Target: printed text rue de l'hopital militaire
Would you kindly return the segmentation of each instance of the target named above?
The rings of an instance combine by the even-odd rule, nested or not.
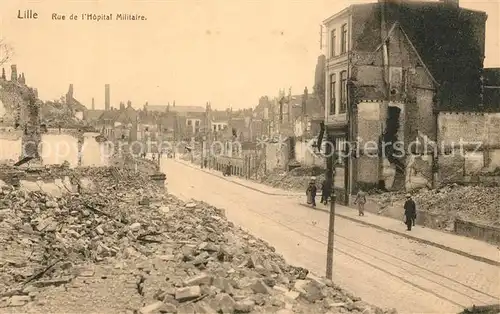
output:
[[[51,20],[81,20],[98,21],[121,20],[148,20],[145,16],[138,14],[119,13],[117,14],[95,14],[91,13],[71,14],[69,15],[65,14],[51,13]],[[17,19],[39,19],[39,14],[33,10],[29,9],[30,10],[18,10]]]

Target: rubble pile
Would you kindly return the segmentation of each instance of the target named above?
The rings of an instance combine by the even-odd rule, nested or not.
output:
[[[136,280],[131,301],[139,296],[142,300],[139,307],[127,313],[297,313],[383,313],[383,311],[367,304],[325,279],[315,277],[305,269],[288,265],[267,243],[253,237],[226,220],[223,210],[198,202],[185,203],[171,196],[159,193],[136,173],[122,173],[106,168],[85,171],[85,175],[95,182],[96,188],[54,198],[41,192],[28,193],[4,186],[1,191],[0,220],[0,307],[25,311],[54,286],[65,286],[61,297],[66,299],[72,289],[79,289],[75,282],[85,286],[85,279],[94,276],[95,268],[104,265],[114,265],[113,270],[133,274]],[[100,278],[112,281],[114,272],[110,271]],[[38,312],[51,312],[41,306]],[[114,286],[122,286],[126,283],[118,282]],[[126,312],[126,303],[120,312]],[[109,287],[103,293],[113,290]],[[100,309],[88,308],[94,312]]]
[[[65,128],[81,128],[87,126],[84,121],[80,120],[74,116],[75,110],[82,111],[86,110],[85,106],[73,104],[66,104],[66,100],[56,100],[54,101],[47,101],[43,102],[40,106],[41,113],[43,117],[43,123],[49,128],[56,128],[60,127]]]
[[[413,193],[413,197],[419,209],[442,214],[448,215],[450,219],[459,218],[470,221],[491,225],[500,226],[500,214],[498,200],[498,195],[500,195],[500,187],[462,186],[455,184],[451,184],[435,190],[426,189],[422,189]],[[382,200],[392,199],[390,201],[404,201],[405,193],[401,193],[388,192],[376,197]]]
[[[156,190],[155,186],[149,186],[149,179],[137,173],[124,172],[114,168],[88,168],[72,170],[71,178],[73,182],[83,177],[99,178],[99,180],[87,181],[87,185],[81,186],[82,194],[76,193],[54,198],[40,191],[31,192],[15,189],[9,186],[3,186],[0,190],[0,240],[2,253],[0,291],[12,288],[12,284],[25,282],[42,268],[48,267],[57,261],[71,262],[88,259],[98,262],[106,256],[118,253],[117,242],[122,228],[133,215],[129,211],[138,209],[133,204],[144,195],[148,195],[144,187],[151,191]],[[131,206],[123,206],[124,202]]]
[[[310,168],[312,167],[300,167],[292,170],[288,172],[281,170],[274,171],[269,173],[265,176],[260,179],[261,183],[272,186],[272,187],[281,188],[286,190],[290,190],[305,191],[309,183],[312,176],[315,176],[318,184],[318,189],[320,183],[324,180],[325,176],[324,175],[325,170],[318,167]]]

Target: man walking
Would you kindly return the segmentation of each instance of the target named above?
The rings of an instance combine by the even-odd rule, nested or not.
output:
[[[327,205],[328,203],[328,198],[330,195],[330,188],[326,179],[322,181],[321,192],[322,190],[321,202],[322,204]]]
[[[405,223],[407,227],[407,231],[411,231],[412,225],[414,226],[415,225],[416,215],[416,205],[412,198],[410,194],[406,194],[406,200],[404,205],[405,215]]]
[[[357,204],[358,208],[358,215],[360,216],[364,216],[364,206],[366,203],[366,193],[360,188],[356,196],[356,198],[354,202],[354,204]]]

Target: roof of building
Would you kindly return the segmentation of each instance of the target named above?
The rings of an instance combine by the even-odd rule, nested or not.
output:
[[[131,106],[124,109],[118,111],[118,115],[115,117],[116,122],[127,123],[135,123],[138,117],[138,112]]]
[[[204,107],[200,106],[178,106],[158,105],[147,105],[147,110],[149,111],[166,112],[168,107],[168,109],[171,112],[197,113],[205,112],[206,111]]]
[[[103,114],[104,110],[99,110],[100,109],[96,110],[87,110],[85,113],[85,119],[88,120],[98,120],[101,116]]]
[[[211,116],[211,120],[215,122],[220,121],[225,121],[229,120],[229,112],[224,110],[224,111],[213,110],[210,114]]]
[[[480,89],[480,78],[483,66],[486,13],[460,8],[454,8],[442,2],[403,1],[399,3],[385,2],[386,21],[389,29],[396,21],[401,26],[432,75],[441,86],[441,109],[471,110],[480,103],[479,93]],[[353,50],[368,52],[374,52],[381,43],[381,3],[372,3],[351,6],[353,14],[353,24],[358,24],[353,29]]]
[[[150,124],[148,125],[156,124],[159,118],[156,112],[148,112],[142,111],[138,113],[138,122],[144,124]]]
[[[119,111],[117,110],[105,110],[102,114],[99,119],[106,120],[115,120],[119,113]]]
[[[322,107],[321,101],[313,94],[308,94],[305,106],[305,110],[306,110],[305,114],[309,116],[324,116],[324,113]],[[301,95],[295,95],[291,97],[292,111],[294,116],[302,115],[302,109],[304,94]]]

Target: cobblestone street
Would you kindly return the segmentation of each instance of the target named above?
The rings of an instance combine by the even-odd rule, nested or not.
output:
[[[383,307],[394,307],[405,313],[458,313],[462,308],[474,305],[497,303],[500,296],[499,281],[499,271],[497,267],[409,239],[338,217],[336,217],[336,229],[334,265],[334,282],[350,290],[368,302]],[[164,159],[161,170],[166,173],[169,192],[181,198],[202,200],[226,210],[227,217],[236,224],[267,241],[292,264],[308,268],[315,273],[323,275],[325,270],[328,217],[327,213],[310,209],[300,205],[297,196],[270,195],[230,182],[175,161]]]

